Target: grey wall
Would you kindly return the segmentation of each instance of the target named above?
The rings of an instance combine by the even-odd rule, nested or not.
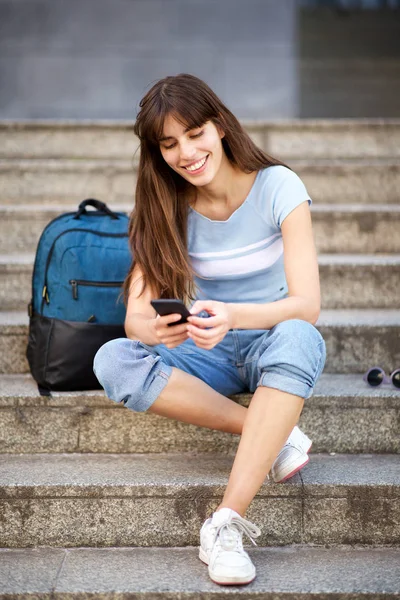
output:
[[[239,118],[267,119],[299,117],[400,117],[400,10],[373,10],[374,0],[0,0],[0,119],[43,118],[69,118],[134,119],[139,101],[154,81],[167,75],[188,72],[203,78]],[[367,10],[343,10],[343,5],[363,7]],[[340,10],[320,5],[342,6]]]
[[[296,0],[108,0],[0,0],[0,118],[132,118],[136,113],[138,102],[153,81],[167,75],[188,72],[203,78],[240,118],[281,117],[295,116],[298,104],[296,66]]]
[[[374,11],[370,10],[358,11],[342,11],[322,10],[301,10],[299,17],[299,64],[300,96],[299,116],[306,117],[400,117],[400,10]]]

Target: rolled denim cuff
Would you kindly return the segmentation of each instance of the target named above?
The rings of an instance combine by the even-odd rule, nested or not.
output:
[[[263,386],[273,388],[285,392],[307,399],[312,395],[314,388],[293,378],[273,372],[267,372],[262,374],[256,387]]]
[[[130,395],[128,399],[124,404],[124,406],[133,410],[136,412],[144,412],[148,410],[166,386],[173,369],[168,365],[163,364],[162,369],[156,369],[154,376],[147,388],[145,396],[141,394],[140,400],[135,402],[134,396]]]

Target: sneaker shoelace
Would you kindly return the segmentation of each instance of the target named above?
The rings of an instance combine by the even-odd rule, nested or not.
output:
[[[261,530],[256,525],[245,519],[236,517],[233,517],[230,522],[224,523],[217,527],[216,530],[214,539],[215,541],[219,533],[220,539],[220,544],[222,549],[228,551],[239,551],[240,549],[241,534],[245,533],[256,547],[257,545],[253,538],[259,537],[261,534]]]

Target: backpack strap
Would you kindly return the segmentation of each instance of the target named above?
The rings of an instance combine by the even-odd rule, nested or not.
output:
[[[51,391],[47,388],[45,388],[39,384],[38,385],[38,390],[41,396],[44,396],[51,397]]]
[[[105,203],[95,199],[86,199],[79,204],[78,210],[73,218],[78,220],[82,214],[88,214],[88,211],[86,210],[86,206],[90,206],[94,207],[97,211],[109,216],[113,219],[119,219],[118,215],[110,210]]]

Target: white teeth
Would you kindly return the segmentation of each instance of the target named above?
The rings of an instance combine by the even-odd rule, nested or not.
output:
[[[189,167],[185,167],[186,170],[193,171],[197,170],[203,166],[205,162],[207,157],[204,158],[204,159],[200,161]]]

